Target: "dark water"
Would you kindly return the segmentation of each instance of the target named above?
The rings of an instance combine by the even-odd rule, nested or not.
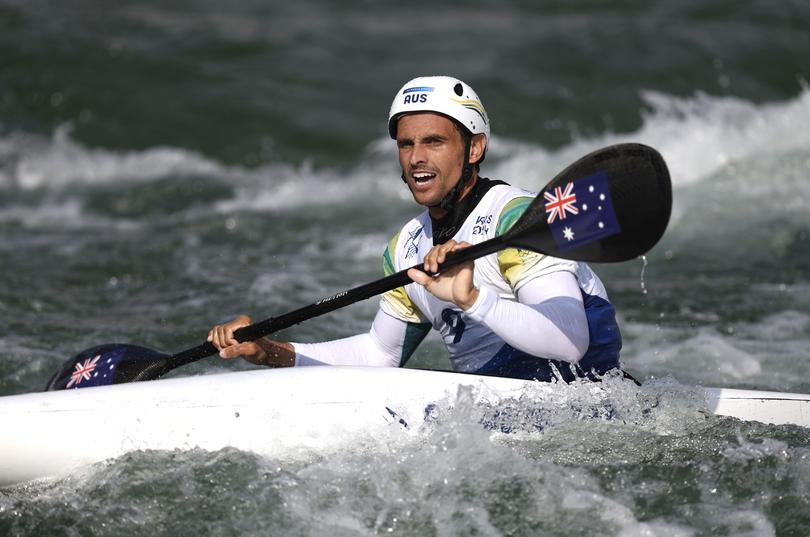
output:
[[[810,5],[805,2],[543,2],[472,2],[451,6],[310,0],[294,2],[53,2],[1,0],[0,16],[0,395],[38,391],[64,358],[100,342],[123,341],[176,351],[200,342],[209,326],[242,311],[265,318],[381,276],[381,251],[390,236],[416,209],[398,176],[393,146],[384,131],[391,96],[406,79],[423,74],[455,74],[473,85],[488,107],[494,135],[484,174],[536,189],[578,156],[609,143],[635,140],[658,148],[670,164],[676,203],[667,236],[644,260],[597,268],[618,310],[625,341],[623,361],[634,375],[687,400],[692,384],[810,393],[810,87]],[[0,491],[0,535],[378,535],[810,535],[810,438],[804,428],[767,426],[660,408],[653,418],[623,423],[570,420],[541,433],[495,442],[460,415],[405,453],[369,450],[295,464],[236,451],[135,453],[58,482]],[[286,331],[282,336],[311,342],[365,331],[377,303],[372,300]],[[428,339],[413,365],[446,367],[439,340]],[[186,374],[248,367],[208,360],[174,373]]]

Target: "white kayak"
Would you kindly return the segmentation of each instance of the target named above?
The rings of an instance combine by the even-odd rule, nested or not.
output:
[[[450,402],[468,385],[475,401],[496,404],[500,401],[531,397],[531,406],[559,405],[566,393],[586,390],[591,401],[599,401],[599,392],[609,383],[553,384],[443,372],[393,368],[309,367],[216,374],[91,388],[0,397],[0,487],[44,477],[64,475],[77,468],[116,457],[133,450],[218,449],[230,447],[275,457],[300,457],[312,453],[322,453],[368,436],[414,436],[432,405]],[[694,388],[703,399],[696,407],[700,412],[765,423],[810,426],[810,395],[730,389]],[[643,391],[627,381],[622,381],[628,390]]]

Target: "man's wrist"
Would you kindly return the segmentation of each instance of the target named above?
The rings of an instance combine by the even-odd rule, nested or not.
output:
[[[255,340],[256,345],[260,348],[264,355],[261,360],[265,365],[273,367],[286,367],[295,365],[295,351],[291,344],[277,342],[263,337]]]
[[[480,288],[476,299],[472,306],[465,310],[465,317],[479,323],[484,321],[484,318],[495,305],[499,299],[497,293],[487,288]]]
[[[466,311],[470,309],[474,305],[478,298],[480,294],[480,290],[474,286],[473,288],[465,300],[458,303],[457,304],[462,310]]]

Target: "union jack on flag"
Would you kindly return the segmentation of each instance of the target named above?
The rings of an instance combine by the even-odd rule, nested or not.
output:
[[[547,202],[545,205],[545,210],[548,214],[548,223],[551,224],[558,218],[563,221],[566,217],[566,211],[573,215],[578,215],[580,210],[574,205],[577,201],[576,194],[572,192],[574,186],[572,182],[569,182],[564,189],[560,187],[555,187],[554,192],[544,192],[544,196]]]
[[[620,232],[620,228],[613,204],[606,172],[600,171],[590,176],[569,182],[564,187],[556,187],[550,192],[545,192],[544,196],[547,202],[545,208],[548,213],[549,228],[554,239],[562,252],[591,242],[611,236]]]
[[[101,355],[98,355],[91,359],[89,358],[82,363],[75,363],[75,370],[72,374],[69,382],[67,383],[66,388],[70,388],[81,383],[84,380],[91,380],[91,373],[95,370]]]

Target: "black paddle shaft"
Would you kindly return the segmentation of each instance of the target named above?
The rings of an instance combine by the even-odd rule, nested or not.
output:
[[[293,326],[302,322],[342,308],[362,300],[367,299],[413,282],[407,274],[409,268],[389,276],[328,297],[293,311],[240,328],[234,332],[234,337],[241,342],[254,340]],[[449,253],[439,269],[446,269],[498,251],[508,246],[508,236],[501,236],[458,251]],[[196,347],[178,353],[170,357],[165,365],[167,371],[212,355],[219,352],[209,341]],[[421,270],[421,265],[417,265],[413,267]],[[435,275],[439,273],[428,273]]]
[[[665,232],[671,212],[672,198],[670,178],[665,162],[658,152],[645,145],[629,143],[606,147],[586,155],[561,172],[546,186],[505,234],[448,254],[441,270],[511,247],[529,250],[559,258],[589,262],[620,262],[638,257],[653,247]],[[217,353],[217,348],[207,342],[170,356],[144,347],[110,344],[87,349],[65,363],[48,384],[48,390],[156,379],[173,369]],[[336,294],[294,311],[241,328],[235,332],[235,338],[241,342],[258,339],[307,320],[411,283],[406,269],[390,276]],[[94,368],[105,362],[110,363],[109,379],[96,378]]]

